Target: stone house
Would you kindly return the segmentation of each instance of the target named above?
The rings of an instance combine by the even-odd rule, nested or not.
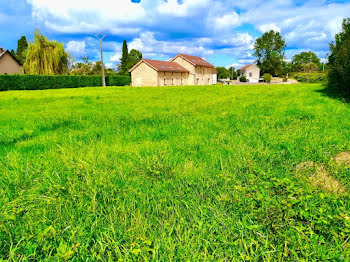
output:
[[[22,68],[20,62],[7,50],[0,48],[0,75],[3,74],[22,74]]]
[[[137,63],[134,67],[129,70],[131,74],[132,84],[134,86],[156,86],[179,85],[211,85],[213,82],[214,66],[209,63],[200,57],[181,54],[179,54],[169,61],[162,61],[146,59],[143,59]]]
[[[255,83],[259,82],[260,76],[260,68],[255,64],[249,64],[251,65],[247,65],[240,69],[240,76],[245,76],[249,83],[250,82]]]

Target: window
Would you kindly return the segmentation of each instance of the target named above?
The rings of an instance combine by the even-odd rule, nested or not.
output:
[[[183,85],[183,79],[181,77],[181,85]]]
[[[252,72],[250,72],[249,75],[249,77],[252,77]]]
[[[166,86],[166,79],[164,77],[164,86]]]
[[[172,77],[172,85],[174,85],[174,79]]]

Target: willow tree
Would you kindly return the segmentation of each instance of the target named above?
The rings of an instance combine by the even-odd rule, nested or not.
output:
[[[37,30],[35,33],[33,42],[29,44],[27,51],[26,58],[24,65],[24,69],[25,73],[30,74],[35,74],[56,75],[63,74],[67,73],[68,69],[69,61],[69,55],[64,49],[64,44],[59,43],[56,41],[50,41],[43,35]]]

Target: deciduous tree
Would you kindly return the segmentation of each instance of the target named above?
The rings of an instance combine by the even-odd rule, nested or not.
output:
[[[350,96],[350,18],[344,20],[342,26],[342,31],[335,36],[335,41],[330,44],[330,52],[328,60],[329,75],[329,86],[333,89],[345,95]]]
[[[234,67],[230,67],[228,70],[230,74],[230,79],[233,80],[237,79],[238,75],[238,74]]]
[[[216,71],[218,72],[218,79],[226,79],[231,77],[230,71],[224,67],[216,67]]]
[[[28,49],[26,53],[26,59],[24,65],[24,69],[25,73],[30,74],[37,74],[56,75],[68,73],[69,55],[64,48],[64,44],[60,43],[56,41],[49,41],[43,34],[42,36],[38,29],[35,33],[33,42],[29,44]]]
[[[127,72],[136,64],[142,59],[142,53],[140,51],[133,49],[132,49],[128,55],[127,64],[127,68],[126,66]]]
[[[292,59],[292,67],[291,69],[296,72],[304,71],[305,72],[316,71],[321,67],[321,63],[320,60],[314,52],[310,51],[311,52],[302,52],[299,54],[294,55]]]
[[[264,33],[261,37],[256,40],[254,47],[254,54],[257,58],[257,64],[261,69],[262,73],[269,73],[275,76],[283,74],[284,69],[285,65],[284,58],[285,60],[285,53],[286,43],[280,33],[272,30],[271,31]]]

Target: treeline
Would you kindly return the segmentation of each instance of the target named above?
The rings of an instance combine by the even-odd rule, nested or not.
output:
[[[76,62],[64,48],[64,43],[60,43],[56,41],[51,41],[37,30],[34,33],[34,37],[32,42],[28,43],[26,37],[22,36],[18,41],[17,46],[17,50],[11,50],[11,52],[23,66],[23,73],[30,75],[73,75],[88,76],[101,75],[102,67],[102,61],[92,62],[89,57],[81,57],[80,61]],[[129,53],[126,40],[123,43],[122,55],[119,66],[114,69],[110,68],[105,69],[106,76],[118,75],[125,76],[129,76],[129,71],[138,61],[142,59],[142,54],[139,50],[132,49]]]
[[[288,63],[286,59],[285,53],[287,45],[280,33],[272,30],[271,31],[264,33],[261,37],[256,39],[254,46],[254,55],[257,59],[257,64],[261,70],[262,75],[267,73],[273,76],[287,77],[290,73],[295,72],[301,72],[308,73],[320,71],[324,71],[327,69],[327,65],[325,63],[321,63],[321,61],[314,52],[302,52],[293,56],[292,60]]]
[[[303,52],[294,56],[291,62],[287,63],[285,60],[285,56],[286,42],[278,32],[271,31],[266,33],[261,37],[257,39],[254,48],[254,54],[257,58],[257,63],[263,74],[266,73],[277,76],[285,76],[291,72],[304,72],[304,74],[295,75],[299,80],[308,82],[327,81],[328,89],[335,91],[343,96],[350,96],[350,18],[343,20],[341,32],[335,35],[335,41],[330,43],[330,50],[327,63],[321,63],[319,58],[312,52]],[[318,71],[327,71],[325,75],[315,73],[311,74]]]
[[[277,76],[285,78],[292,76],[299,81],[312,83],[317,82],[326,82],[329,89],[333,90],[344,96],[350,96],[350,18],[343,20],[342,29],[340,33],[336,34],[335,41],[330,43],[330,52],[328,58],[328,62],[321,61],[314,52],[302,52],[293,56],[292,60],[289,62],[286,61],[285,53],[287,45],[280,33],[272,30],[263,34],[260,38],[257,38],[254,47],[254,54],[257,64],[261,70],[261,75],[265,77]],[[239,70],[235,70],[232,66],[228,69],[224,67],[217,67],[218,75],[218,79],[237,79],[238,76],[241,81],[245,77],[239,77]]]
[[[277,76],[285,78],[294,73],[306,73],[304,74],[298,74],[306,76],[316,72],[322,72],[327,70],[329,66],[325,63],[322,63],[315,53],[311,51],[307,52],[302,52],[293,56],[291,62],[286,62],[284,55],[286,45],[282,37],[278,32],[271,31],[264,34],[261,38],[257,39],[255,54],[257,57],[257,63],[260,69],[262,75],[269,74],[272,76]],[[216,67],[218,74],[218,79],[229,79],[234,80],[239,78],[240,70],[231,66],[230,68],[220,67]],[[275,45],[275,49],[270,47]]]

